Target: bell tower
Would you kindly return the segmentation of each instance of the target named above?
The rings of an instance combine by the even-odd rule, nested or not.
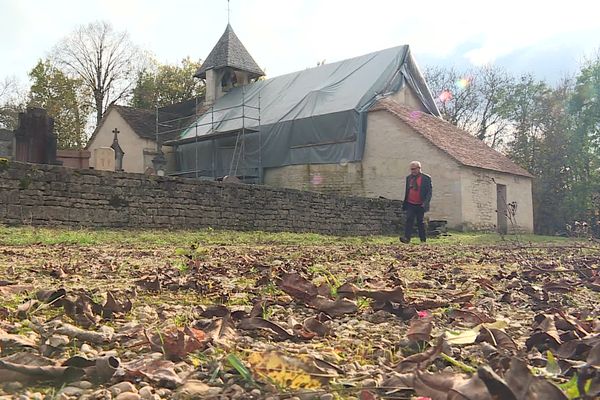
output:
[[[205,105],[211,105],[233,87],[245,85],[257,78],[264,76],[264,73],[251,56],[234,32],[230,24],[228,23],[225,31],[204,62],[195,74],[194,77],[205,79],[206,85],[206,90]]]

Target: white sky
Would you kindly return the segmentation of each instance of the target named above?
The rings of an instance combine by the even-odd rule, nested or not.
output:
[[[573,73],[584,58],[594,56],[600,47],[600,2],[593,0],[548,1],[510,0],[491,2],[479,0],[428,1],[376,0],[231,0],[231,24],[237,35],[259,65],[271,77],[315,66],[318,61],[333,62],[398,45],[409,44],[420,67],[435,64],[456,65],[460,67],[494,62],[516,72],[532,72],[542,79],[553,80],[564,74]],[[205,58],[225,29],[227,21],[227,0],[0,0],[0,80],[13,75],[23,83],[27,83],[27,73],[41,57],[45,57],[55,44],[77,26],[98,20],[107,20],[118,30],[127,30],[135,43],[153,53],[159,61],[173,63],[187,56],[197,59]]]

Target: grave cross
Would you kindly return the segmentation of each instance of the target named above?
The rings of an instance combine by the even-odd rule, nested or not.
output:
[[[112,147],[115,153],[115,166],[117,171],[123,171],[123,157],[125,153],[124,152],[120,146],[118,142],[118,133],[120,133],[120,131],[116,128],[111,132],[115,134],[114,135],[113,144],[110,146]]]

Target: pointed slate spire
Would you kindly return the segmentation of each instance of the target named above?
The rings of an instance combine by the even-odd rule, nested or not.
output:
[[[234,32],[230,24],[228,24],[225,31],[204,62],[193,77],[206,78],[206,71],[210,69],[218,69],[226,67],[230,67],[239,70],[248,72],[251,78],[256,78],[264,75],[264,73],[251,56],[241,42]]]

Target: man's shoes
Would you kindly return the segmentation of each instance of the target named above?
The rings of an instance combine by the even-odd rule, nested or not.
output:
[[[399,239],[401,240],[399,241],[405,244],[408,244],[410,241],[411,240],[404,237],[400,237]]]

